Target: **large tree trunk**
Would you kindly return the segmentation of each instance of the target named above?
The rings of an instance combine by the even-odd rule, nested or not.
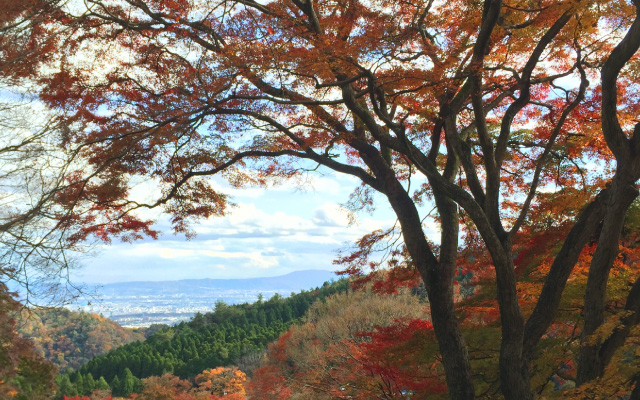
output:
[[[637,373],[635,377],[635,386],[629,398],[629,400],[640,400],[640,373]]]
[[[440,348],[450,399],[455,400],[469,400],[475,397],[475,392],[467,348],[456,315],[453,294],[453,281],[456,266],[459,222],[457,205],[454,201],[436,190],[434,194],[441,219],[441,260],[436,258],[425,236],[420,216],[413,200],[398,180],[390,162],[379,150],[360,139],[353,139],[351,143],[359,152],[363,160],[374,173],[380,186],[377,190],[385,194],[400,224],[405,244],[414,264],[424,281],[430,303],[433,327]],[[354,98],[352,89],[348,85],[343,88],[346,103],[354,114],[356,125],[360,122],[367,127],[374,136],[380,137],[379,128],[371,117]],[[448,158],[443,177],[451,183],[458,172],[458,159],[452,156]]]
[[[463,385],[449,386],[450,397],[458,399],[474,399],[474,389],[470,364],[468,358],[467,347],[458,322],[456,316],[454,301],[454,289],[453,285],[456,267],[459,227],[459,215],[456,203],[438,193],[435,198],[441,221],[441,239],[439,264],[427,271],[428,276],[422,276],[427,284],[432,320],[442,356],[448,359],[448,363],[443,363],[448,381],[469,382]],[[451,157],[451,169],[456,162]],[[435,329],[437,324],[439,328]]]
[[[597,244],[597,248],[591,262],[585,295],[584,316],[584,325],[581,338],[582,347],[580,351],[577,378],[577,383],[581,384],[601,376],[604,370],[605,363],[600,352],[600,343],[595,343],[589,340],[604,321],[604,312],[606,301],[606,289],[610,271],[619,250],[619,240],[623,225],[624,218],[630,205],[638,195],[638,191],[634,186],[619,179],[613,179],[610,195],[605,201],[606,211],[601,232]]]
[[[596,252],[591,262],[585,297],[584,314],[585,320],[582,336],[582,347],[580,352],[577,379],[579,385],[602,375],[606,361],[601,352],[601,343],[595,343],[589,339],[604,321],[604,309],[606,298],[606,287],[611,267],[618,253],[619,239],[625,215],[629,206],[639,194],[635,184],[639,176],[640,124],[636,125],[630,140],[618,120],[617,109],[618,105],[617,92],[618,77],[622,69],[640,48],[640,0],[634,0],[636,11],[635,20],[620,43],[614,48],[601,70],[602,93],[602,107],[601,111],[603,135],[618,164],[617,172],[612,182],[610,195],[605,199],[606,209],[602,230],[598,240]]]
[[[500,306],[502,339],[500,353],[500,363],[499,367],[500,373],[501,390],[506,399],[528,400],[533,398],[530,388],[528,368],[524,368],[523,351],[524,327],[524,320],[517,300],[515,272],[510,251],[506,253],[505,260],[507,264],[501,267],[496,266],[496,272],[498,284],[498,301]]]
[[[473,399],[475,395],[472,374],[466,345],[456,316],[453,295],[453,278],[455,274],[458,233],[458,219],[457,206],[450,200],[439,200],[439,209],[443,223],[441,260],[437,261],[431,252],[423,232],[421,220],[413,202],[402,186],[394,179],[387,188],[387,197],[399,220],[407,248],[420,274],[424,281],[430,303],[432,322],[441,353],[450,399],[461,400]]]
[[[430,289],[429,299],[431,306],[431,316],[443,363],[450,399],[474,399],[474,387],[471,369],[468,358],[467,347],[455,315],[454,305],[451,297],[444,291],[443,283],[438,282],[437,287]],[[456,266],[440,264],[439,268],[443,271]]]
[[[605,341],[602,345],[599,351],[599,357],[605,368],[611,360],[614,354],[625,342],[630,332],[632,327],[640,323],[640,277],[638,277],[627,297],[625,307],[625,311],[631,312],[621,320],[621,326],[612,333]],[[640,395],[640,388],[638,388],[640,380],[637,380],[636,388]],[[637,377],[640,378],[640,373]]]
[[[524,356],[527,366],[535,356],[535,350],[539,341],[553,321],[557,312],[561,297],[569,277],[576,263],[583,248],[592,237],[603,218],[604,212],[603,198],[607,197],[610,189],[604,189],[581,213],[565,240],[551,267],[534,310],[528,319],[525,326],[524,349]]]

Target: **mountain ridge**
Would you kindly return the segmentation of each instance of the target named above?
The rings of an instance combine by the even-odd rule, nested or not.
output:
[[[97,285],[96,288],[102,292],[129,290],[140,290],[142,291],[159,289],[181,291],[187,288],[201,289],[250,290],[262,289],[266,291],[269,290],[281,290],[290,289],[293,291],[297,291],[322,285],[326,281],[335,280],[338,278],[334,271],[311,269],[309,270],[294,271],[287,274],[271,277],[245,278],[229,278],[227,279],[217,278],[186,279],[167,281],[137,281],[119,282]]]

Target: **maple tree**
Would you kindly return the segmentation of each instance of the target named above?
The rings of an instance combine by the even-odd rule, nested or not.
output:
[[[492,307],[500,325],[499,370],[501,393],[508,399],[532,399],[531,372],[542,338],[553,326],[563,294],[574,268],[579,264],[587,270],[576,382],[581,386],[602,376],[611,357],[603,357],[625,341],[593,341],[606,319],[607,287],[617,258],[624,217],[638,193],[636,182],[640,177],[637,73],[640,42],[640,1],[516,0],[391,2],[384,0],[342,2],[299,0],[267,2],[184,0],[87,0],[84,6],[73,2],[32,34],[36,43],[51,32],[69,32],[47,42],[56,49],[49,70],[40,70],[41,99],[62,114],[70,129],[63,145],[85,157],[86,164],[66,175],[67,184],[56,199],[64,210],[64,228],[74,232],[68,242],[121,235],[125,240],[156,234],[150,221],[135,218],[134,209],[160,207],[171,214],[175,232],[189,232],[190,221],[224,214],[229,198],[213,189],[206,178],[219,174],[235,185],[264,184],[300,174],[298,159],[361,179],[350,204],[355,210],[371,206],[373,190],[382,194],[397,216],[404,247],[391,253],[391,267],[418,270],[429,300],[431,318],[451,399],[475,398],[473,372],[455,303],[456,275],[470,260],[460,248],[468,249],[491,279],[495,300]],[[397,229],[368,234],[354,253],[341,259],[350,273],[363,273],[373,249]],[[620,323],[623,340],[637,321],[640,301],[640,281],[632,268],[623,297],[627,315]],[[525,305],[528,268],[516,268],[515,259],[533,265],[538,250],[547,254],[539,293]],[[419,205],[427,200],[435,203],[440,238],[427,238]],[[160,187],[157,198],[147,201],[127,197],[132,186],[147,178]],[[544,224],[551,226],[554,235],[545,234]]]
[[[63,152],[59,145],[67,129],[66,124],[56,118],[55,112],[46,108],[38,99],[38,87],[31,78],[48,60],[53,44],[51,31],[46,32],[39,26],[54,17],[62,15],[58,8],[60,0],[28,0],[17,2],[8,0],[0,2],[3,11],[0,17],[0,106],[0,199],[2,206],[0,217],[0,280],[19,285],[21,300],[27,303],[52,305],[65,303],[78,294],[79,288],[68,282],[68,268],[74,265],[69,250],[82,250],[84,246],[71,244],[66,239],[71,233],[61,225],[62,208],[56,204],[56,194],[65,184],[65,174],[76,159],[74,152]],[[34,40],[37,35],[41,40]]]
[[[0,281],[0,398],[13,398],[17,400],[24,400],[31,399],[36,400],[48,398],[55,386],[54,381],[56,370],[54,366],[35,351],[31,340],[20,337],[16,331],[16,316],[19,312],[21,305],[15,298],[15,293],[9,292],[5,284]]]
[[[138,395],[132,394],[131,397],[140,400],[215,400],[223,399],[232,400],[245,400],[243,383],[246,378],[243,372],[235,368],[217,368],[217,369],[205,371],[196,377],[197,388],[193,388],[191,383],[187,380],[183,380],[170,374],[165,374],[161,376],[145,378],[143,381],[144,390]],[[228,388],[230,392],[224,392]],[[216,385],[221,383],[221,387]],[[222,390],[218,394],[218,389]]]
[[[294,326],[269,347],[267,361],[256,370],[248,386],[250,398],[281,399],[298,398],[321,399],[348,398],[356,399],[389,398],[404,398],[408,392],[415,398],[433,397],[446,391],[442,370],[438,367],[436,343],[426,309],[417,297],[405,290],[393,295],[377,295],[369,289],[345,294],[338,294],[327,298],[325,302],[315,304],[307,314],[302,324]]]
[[[244,399],[245,390],[244,385],[246,381],[246,374],[235,367],[230,368],[220,367],[206,370],[195,376],[195,382],[200,392],[206,392],[221,398],[227,396],[233,395],[237,400]]]
[[[108,396],[94,399],[93,397],[83,396],[84,397],[78,396],[73,397],[63,396],[63,400],[111,400],[112,398],[109,394]]]

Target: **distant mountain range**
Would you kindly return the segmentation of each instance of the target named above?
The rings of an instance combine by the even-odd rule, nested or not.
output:
[[[198,312],[208,312],[214,309],[216,302],[221,301],[230,304],[251,303],[256,301],[261,294],[265,301],[277,294],[285,297],[298,292],[322,286],[326,282],[339,279],[333,272],[322,270],[303,270],[276,277],[237,279],[191,279],[171,281],[148,281],[111,283],[95,288],[94,295],[80,298],[70,308],[103,315],[126,327],[139,327],[148,326],[155,323],[172,324],[187,320]]]
[[[162,293],[169,295],[173,294],[184,293],[196,296],[205,293],[210,294],[212,290],[217,292],[230,290],[251,291],[262,290],[266,292],[281,291],[297,292],[301,290],[306,290],[320,286],[325,282],[338,279],[334,272],[323,270],[304,270],[289,273],[283,276],[239,279],[190,279],[171,281],[146,281],[111,283],[100,286],[98,290],[100,294],[108,296],[141,296]]]

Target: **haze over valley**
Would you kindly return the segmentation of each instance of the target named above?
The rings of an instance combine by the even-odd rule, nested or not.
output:
[[[260,295],[266,300],[277,294],[284,297],[288,296],[292,293],[320,286],[325,282],[337,279],[333,272],[322,270],[304,270],[274,277],[239,279],[193,279],[153,282],[148,281],[113,283],[96,287],[90,294],[78,299],[77,303],[68,307],[73,310],[80,310],[103,315],[125,327],[147,327],[153,324],[165,324],[172,325],[189,319],[199,312],[204,313],[214,310],[216,302],[222,301],[228,304],[252,303],[258,299]]]

